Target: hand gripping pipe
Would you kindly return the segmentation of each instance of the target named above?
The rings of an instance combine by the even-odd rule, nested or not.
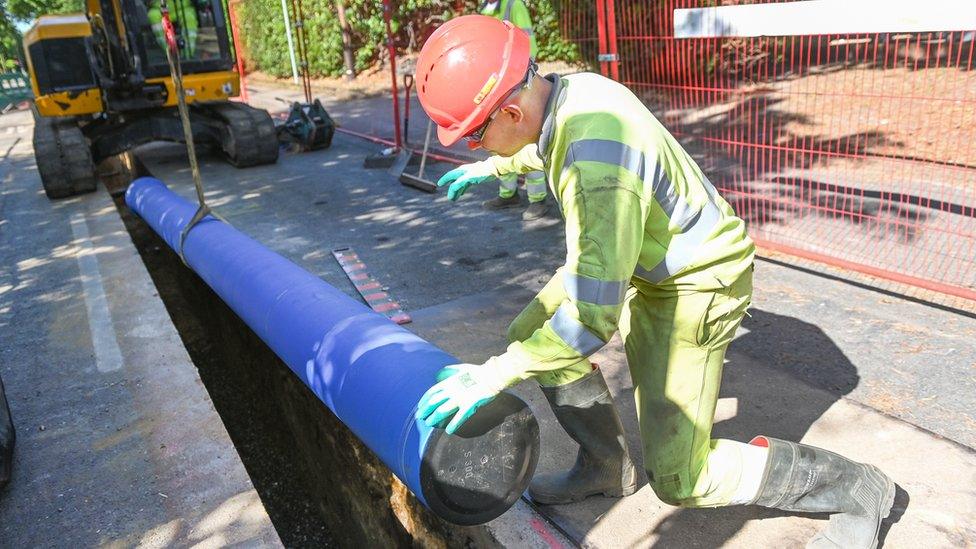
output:
[[[199,275],[345,425],[355,433],[430,510],[451,523],[469,525],[484,523],[504,513],[522,493],[531,478],[538,460],[539,436],[538,423],[524,402],[510,393],[504,393],[470,419],[456,435],[448,435],[441,429],[432,429],[414,419],[416,404],[424,392],[434,383],[437,370],[458,360],[375,312],[228,225],[208,216],[188,231],[183,250],[187,265]],[[133,181],[126,194],[126,203],[178,252],[181,232],[197,207],[172,192],[158,179],[146,177]]]

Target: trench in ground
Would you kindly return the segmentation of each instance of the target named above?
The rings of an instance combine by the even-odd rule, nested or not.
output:
[[[443,545],[491,545],[478,530],[451,526],[432,517],[370,450],[364,446],[243,321],[197,276],[142,219],[126,206],[122,193],[124,186],[107,183],[121,217],[196,368],[282,542],[288,547],[383,546]]]

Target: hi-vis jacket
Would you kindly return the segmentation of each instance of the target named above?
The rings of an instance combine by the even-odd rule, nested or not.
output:
[[[534,34],[529,12],[523,0],[491,0],[483,2],[479,10],[480,14],[497,18],[503,21],[508,21],[528,34],[530,39],[530,57],[535,58],[537,50],[536,40]]]
[[[632,286],[645,294],[667,296],[676,293],[720,290],[735,281],[753,263],[754,245],[746,233],[744,223],[717,192],[688,153],[628,89],[616,82],[590,72],[561,77],[547,76],[553,85],[547,104],[541,137],[536,147],[526,147],[512,157],[490,159],[498,174],[544,170],[566,222],[566,263],[557,276],[562,276],[566,298],[547,322],[525,341],[512,343],[496,364],[517,379],[575,364],[601,348],[615,333],[627,290]]]

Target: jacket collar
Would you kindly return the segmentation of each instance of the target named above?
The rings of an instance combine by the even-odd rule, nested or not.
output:
[[[558,106],[560,95],[563,90],[563,85],[562,80],[557,73],[552,73],[543,77],[552,83],[552,87],[545,106],[543,123],[539,140],[537,144],[538,154],[541,160],[545,161],[550,143],[555,129],[555,113]]]

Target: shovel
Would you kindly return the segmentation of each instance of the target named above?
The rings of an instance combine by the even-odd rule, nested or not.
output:
[[[394,162],[388,170],[388,174],[395,176],[401,176],[405,169],[409,164],[412,158],[412,153],[408,147],[409,134],[410,104],[410,91],[414,82],[413,74],[405,73],[403,78],[405,101],[403,145],[400,149]]]

